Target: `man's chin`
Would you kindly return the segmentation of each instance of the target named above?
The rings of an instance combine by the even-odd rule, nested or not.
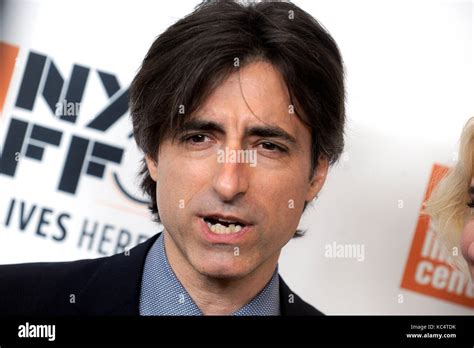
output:
[[[219,279],[236,279],[243,278],[248,275],[251,271],[250,267],[246,264],[235,260],[230,261],[222,262],[216,262],[208,261],[200,264],[197,269],[201,274],[206,276],[210,278]]]

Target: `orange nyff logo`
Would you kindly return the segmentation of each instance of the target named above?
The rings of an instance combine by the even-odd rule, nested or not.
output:
[[[19,51],[19,47],[5,43],[0,41],[0,116],[1,116],[3,109],[4,104],[7,96],[8,89],[11,79],[15,65],[16,59]]]
[[[466,275],[449,265],[446,261],[448,257],[448,251],[442,248],[441,242],[437,238],[430,225],[430,219],[428,215],[424,215],[420,212],[414,237],[402,280],[401,287],[410,290],[426,295],[469,307],[474,308],[474,285]],[[433,167],[427,190],[425,194],[424,202],[429,198],[433,189],[437,184],[446,174],[449,168],[447,167],[435,164]]]

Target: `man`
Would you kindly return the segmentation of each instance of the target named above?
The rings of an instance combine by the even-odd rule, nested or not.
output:
[[[330,165],[336,162],[343,150],[344,110],[344,84],[342,60],[335,41],[311,16],[293,4],[285,3],[238,4],[231,2],[202,3],[194,12],[170,27],[153,43],[131,87],[130,104],[135,140],[144,154],[141,187],[151,200],[151,211],[156,221],[164,226],[164,231],[126,253],[99,259],[60,263],[14,265],[0,267],[1,297],[0,312],[49,314],[207,315],[313,315],[322,314],[291,291],[279,275],[277,266],[281,250],[292,237],[300,235],[297,226],[304,210],[322,188]]]

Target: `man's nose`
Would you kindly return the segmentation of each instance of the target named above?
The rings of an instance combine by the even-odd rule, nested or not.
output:
[[[219,161],[214,179],[213,186],[214,189],[223,201],[232,201],[237,196],[244,193],[248,190],[249,180],[248,176],[250,168],[248,163],[242,163],[237,156],[239,149],[235,148],[227,148],[222,150],[223,152],[223,160]],[[235,156],[232,158],[232,151],[234,151]]]

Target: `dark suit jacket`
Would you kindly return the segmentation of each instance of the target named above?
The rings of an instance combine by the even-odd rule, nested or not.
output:
[[[147,253],[159,234],[131,249],[128,255],[123,253],[96,259],[88,259],[69,262],[27,263],[0,266],[0,315],[139,315],[139,300],[142,274]],[[280,276],[280,299],[282,315],[324,315],[305,301],[292,292]]]

